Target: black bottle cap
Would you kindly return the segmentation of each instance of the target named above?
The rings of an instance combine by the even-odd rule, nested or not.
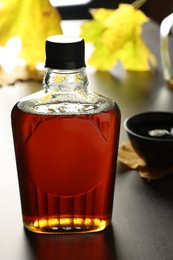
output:
[[[85,45],[84,40],[80,37],[75,37],[60,35],[55,35],[47,38],[46,43],[46,60],[45,67],[47,67],[55,69],[76,69],[80,68],[85,67],[85,57],[84,59],[85,51]]]

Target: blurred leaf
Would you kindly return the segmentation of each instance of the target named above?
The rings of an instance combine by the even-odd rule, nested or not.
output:
[[[127,70],[147,71],[151,69],[151,65],[156,67],[156,62],[155,58],[147,47],[143,40],[141,36],[142,32],[142,24],[150,20],[142,11],[135,9],[132,5],[128,4],[120,4],[118,9],[114,10],[108,10],[101,8],[91,12],[94,20],[84,23],[81,27],[81,36],[86,40],[84,41],[93,43],[95,48],[93,53],[87,63],[95,67],[99,70],[109,70],[120,60],[122,64]]]
[[[0,46],[5,47],[10,38],[17,36],[21,39],[21,50],[19,50],[18,57],[22,58],[26,61],[26,65],[32,69],[34,69],[37,63],[45,61],[45,39],[49,36],[55,34],[63,34],[60,25],[60,16],[57,10],[50,4],[49,0],[0,0]]]

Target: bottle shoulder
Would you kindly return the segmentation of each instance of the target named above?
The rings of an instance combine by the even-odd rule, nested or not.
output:
[[[40,91],[27,97],[18,102],[18,108],[24,112],[29,113],[35,114],[52,115],[65,115],[94,114],[113,109],[116,105],[113,100],[96,93],[92,92],[86,92],[80,91],[69,93],[58,93],[54,91],[49,91],[45,93],[44,91]]]

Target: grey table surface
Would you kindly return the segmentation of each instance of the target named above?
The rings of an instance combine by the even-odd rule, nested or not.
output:
[[[155,182],[146,182],[141,179],[136,171],[128,170],[122,164],[118,163],[115,190],[112,224],[104,231],[98,233],[82,235],[38,235],[25,230],[22,223],[19,193],[11,129],[10,114],[13,105],[22,97],[41,89],[41,85],[39,82],[30,81],[26,82],[19,82],[12,86],[4,86],[0,88],[0,117],[1,121],[0,128],[0,218],[0,259],[5,260],[41,260],[47,259],[52,260],[56,259],[69,260],[73,259],[84,260],[93,260],[97,259],[110,260],[114,259],[123,260],[173,260],[173,175],[170,175],[163,179]],[[117,102],[121,110],[122,120],[120,142],[127,138],[126,134],[123,128],[123,122],[126,117],[139,112],[160,110],[165,111],[173,111],[173,92],[167,88],[163,78],[160,59],[159,34],[159,26],[152,22],[144,26],[144,38],[149,47],[156,56],[158,61],[158,67],[156,71],[147,73],[125,72],[119,67],[114,68],[111,73],[103,72],[96,72],[89,68],[88,73],[90,85],[90,89],[112,98]],[[70,25],[75,29],[76,23],[68,21],[64,23],[64,29]]]

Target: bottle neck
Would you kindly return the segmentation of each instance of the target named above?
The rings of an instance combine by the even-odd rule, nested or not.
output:
[[[87,92],[88,80],[85,68],[76,69],[72,70],[60,70],[56,69],[46,68],[45,75],[43,80],[43,84],[45,91],[45,92],[52,91],[64,93],[71,92],[82,91]]]

